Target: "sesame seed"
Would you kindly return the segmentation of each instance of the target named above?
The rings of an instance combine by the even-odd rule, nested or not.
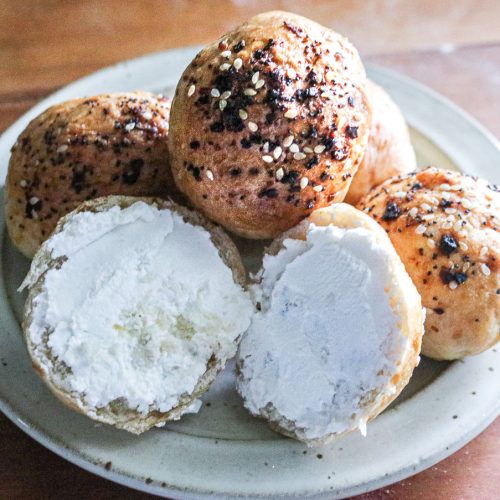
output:
[[[323,145],[319,145],[314,148],[314,153],[319,154],[323,152],[324,152],[325,148],[325,146]]]
[[[243,62],[241,58],[236,58],[233,63],[234,68],[237,70],[238,70],[242,67],[243,63]]]
[[[303,150],[306,153],[313,153],[313,149],[309,147],[304,147]]]
[[[407,194],[403,191],[398,191],[394,193],[394,196],[401,198],[405,197],[406,195]]]
[[[248,96],[255,96],[257,93],[254,89],[248,88],[244,90],[244,94]]]
[[[449,221],[447,221],[441,225],[441,228],[444,229],[451,229],[453,226],[453,222]]]
[[[305,158],[306,158],[306,156],[305,154],[301,152],[298,152],[294,154],[294,159],[297,160],[301,160]]]
[[[230,50],[226,50],[221,53],[221,56],[227,58],[231,57],[231,52]]]
[[[480,251],[480,257],[482,257],[486,256],[489,250],[487,246],[483,246]]]
[[[443,199],[449,201],[451,198],[451,193],[445,191],[441,194]]]
[[[31,215],[33,219],[38,219],[39,215],[38,217],[38,212],[36,210],[32,210]]]
[[[455,184],[449,188],[453,191],[458,191],[462,189],[461,185],[459,184]]]
[[[255,85],[255,89],[259,89],[264,86],[265,82],[265,81],[261,79],[261,80],[258,81]]]
[[[264,155],[262,158],[264,162],[268,163],[272,163],[273,161],[273,157],[268,155]]]
[[[56,151],[57,153],[61,153],[66,151],[68,149],[68,145],[66,144],[62,144],[64,145],[59,146]]]
[[[326,91],[321,93],[321,97],[329,99],[333,97],[333,93],[330,91]]]
[[[423,216],[422,215],[422,220],[428,221],[434,219],[435,215],[431,213],[432,214],[427,214]]]
[[[457,232],[458,231],[462,228],[462,221],[459,221],[455,223],[454,228]]]
[[[300,188],[303,189],[307,186],[309,181],[307,177],[302,177],[300,181]]]
[[[434,240],[429,238],[427,241],[427,245],[431,248],[434,248],[436,245]]]
[[[289,68],[287,71],[287,74],[290,79],[295,79],[297,75],[295,70],[293,68]]]
[[[457,209],[453,208],[446,208],[445,211],[446,214],[453,214],[457,213]]]
[[[269,152],[269,143],[270,142],[266,141],[263,146],[263,150],[266,154],[267,153]]]
[[[217,88],[213,88],[211,91],[211,95],[212,97],[216,97],[216,98],[220,97],[220,92]]]
[[[428,211],[432,210],[431,206],[430,205],[426,203],[422,203],[421,206],[422,209]]]
[[[275,176],[278,181],[280,181],[284,176],[284,172],[283,168],[279,168],[276,172]]]
[[[293,143],[294,144],[291,144],[289,148],[290,152],[295,153],[299,152],[299,146],[297,144]]]
[[[231,95],[231,91],[226,91],[221,94],[221,99],[228,99]]]
[[[470,268],[470,264],[469,262],[465,262],[462,268],[462,271],[465,272]]]
[[[187,96],[190,97],[194,94],[196,88],[194,84],[192,84],[188,89]]]
[[[424,234],[426,230],[426,226],[424,224],[420,224],[415,230],[415,233],[418,234]]]
[[[431,196],[426,193],[423,193],[425,194],[421,197],[425,200],[431,204],[435,205],[438,204],[438,200],[434,197]]]
[[[282,152],[282,148],[279,146],[275,148],[273,152],[273,156],[276,160],[281,156]]]
[[[126,131],[130,132],[131,131],[135,128],[135,122],[131,122],[129,123],[124,127]]]
[[[462,206],[466,209],[470,209],[472,206],[472,204],[470,200],[466,198],[465,198],[461,200],[461,202]]]
[[[456,289],[458,285],[456,281],[455,282],[454,280],[450,282],[448,286],[452,290]]]
[[[297,110],[293,109],[290,109],[286,111],[284,115],[285,118],[292,119],[296,118],[298,114]]]
[[[468,250],[468,246],[465,242],[461,241],[459,243],[460,248],[464,251],[467,251]]]
[[[289,135],[291,136],[286,137],[283,142],[283,146],[288,148],[289,147],[291,146],[294,140],[294,136],[293,135]]]
[[[313,189],[316,192],[321,192],[323,190],[323,186],[321,185],[316,185],[318,186],[314,186]]]
[[[418,213],[418,208],[416,207],[414,207],[409,210],[408,215],[413,218],[415,218],[416,217]]]
[[[248,121],[248,127],[250,131],[255,132],[258,130],[258,125],[254,122],[250,121],[249,123]]]
[[[448,191],[452,188],[451,187],[448,183],[444,183],[440,185],[440,189],[444,191]]]
[[[207,178],[211,181],[213,181],[214,180],[214,176],[211,170],[207,170],[206,173]]]
[[[248,118],[248,114],[244,109],[240,109],[239,112],[239,116],[242,120],[246,120]]]
[[[20,187],[25,188],[27,185],[28,184],[26,180],[24,179],[22,179],[19,183]]]
[[[345,170],[349,170],[352,166],[352,161],[349,159],[347,159],[344,164],[344,168]]]
[[[144,112],[142,115],[145,120],[151,120],[153,118],[153,114],[150,112]]]
[[[231,66],[232,65],[228,63],[224,63],[220,65],[219,68],[221,71],[225,71],[229,70],[229,69]]]
[[[219,107],[221,111],[224,110],[224,109],[227,105],[227,101],[223,99],[222,98],[219,102]]]
[[[254,85],[259,81],[259,71],[258,71],[254,73],[251,80]]]
[[[491,273],[490,269],[486,264],[482,263],[480,267],[482,272],[485,276],[489,276]]]
[[[34,196],[29,199],[29,203],[32,205],[36,205],[40,200],[38,197]]]

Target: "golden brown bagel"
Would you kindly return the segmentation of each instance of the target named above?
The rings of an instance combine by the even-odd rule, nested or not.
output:
[[[305,18],[289,13],[276,11],[259,15],[222,36],[219,40],[203,49],[186,69],[178,85],[172,106],[169,140],[173,176],[180,190],[206,215],[241,236],[258,239],[270,238],[295,225],[313,210],[342,200],[364,152],[369,129],[370,111],[364,88],[366,78],[362,64],[356,50],[345,38]]]
[[[363,159],[352,181],[345,199],[347,203],[354,205],[374,187],[391,177],[412,172],[417,168],[415,153],[411,143],[408,128],[399,108],[387,93],[380,87],[368,79],[366,88],[372,108],[372,119],[370,132],[366,149]]]
[[[167,139],[170,104],[168,99],[143,92],[131,93],[107,94],[86,98],[75,99],[53,106],[34,119],[21,134],[12,150],[6,184],[6,220],[10,237],[19,250],[28,257],[32,257],[41,244],[51,233],[60,217],[73,210],[83,201],[111,194],[122,195],[163,196],[170,193],[174,186],[168,164],[168,150]]]
[[[485,181],[458,173],[430,167],[420,172],[396,177],[385,182],[375,189],[359,203],[358,207],[370,215],[385,228],[422,297],[422,302],[427,311],[422,351],[425,355],[437,359],[455,359],[479,353],[490,347],[500,340],[500,236],[499,232],[500,196],[497,186],[490,185]]]

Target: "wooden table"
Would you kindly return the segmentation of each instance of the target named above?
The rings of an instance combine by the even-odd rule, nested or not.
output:
[[[309,16],[349,36],[367,61],[388,67],[417,79],[452,99],[478,119],[496,135],[500,136],[500,3],[496,0],[422,0],[415,2],[400,0],[324,0],[306,1],[222,0],[212,1],[190,0],[139,0],[71,1],[39,0],[35,2],[0,0],[0,132],[43,97],[78,77],[119,60],[166,48],[210,41],[227,29],[255,13],[275,8],[291,10]],[[145,499],[150,497],[96,477],[66,462],[34,442],[0,414],[0,498],[100,498]],[[498,419],[476,439],[446,460],[414,477],[358,498],[364,500],[387,499],[491,499],[500,497],[500,419]]]

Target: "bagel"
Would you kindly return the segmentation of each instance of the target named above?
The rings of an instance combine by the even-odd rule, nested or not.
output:
[[[99,422],[107,423],[136,434],[178,418],[187,411],[196,411],[201,404],[197,399],[210,385],[227,360],[235,355],[239,338],[248,326],[254,309],[245,289],[245,272],[237,249],[225,233],[199,215],[172,202],[155,199],[112,196],[86,202],[59,222],[55,231],[36,254],[23,287],[29,288],[23,323],[23,331],[34,368],[54,394],[69,407]]]
[[[310,217],[275,240],[264,257],[263,267],[254,286],[259,311],[254,316],[250,327],[240,343],[238,354],[238,390],[251,414],[265,418],[276,431],[314,446],[322,445],[357,428],[366,433],[366,423],[374,418],[395,399],[407,383],[418,361],[423,331],[423,311],[417,291],[384,231],[369,217],[347,204],[337,204],[313,212]]]
[[[255,16],[203,49],[186,68],[178,84],[172,104],[169,139],[172,171],[176,184],[198,210],[236,234],[253,239],[272,238],[295,225],[314,210],[343,200],[366,147],[370,123],[370,107],[364,88],[366,81],[364,69],[356,49],[342,36],[314,22],[291,13],[275,11]]]
[[[83,201],[107,195],[166,196],[176,192],[169,167],[167,138],[170,102],[167,98],[143,92],[132,93],[104,94],[86,98],[73,99],[51,107],[34,119],[20,135],[12,149],[6,183],[6,224],[12,242],[26,256],[31,259],[43,241],[51,234],[59,218],[73,210]]]
[[[366,90],[369,97],[372,109],[372,119],[368,142],[362,161],[352,181],[344,201],[354,206],[373,188],[389,178],[398,175],[405,174],[415,171],[417,167],[415,152],[412,146],[409,132],[406,122],[397,105],[385,91],[370,80],[367,80]]]
[[[357,205],[384,227],[418,290],[427,311],[422,353],[434,359],[452,360],[480,353],[500,341],[500,236],[499,232],[500,197],[498,187],[476,178],[455,172],[430,167],[418,172],[394,178],[382,183]]]

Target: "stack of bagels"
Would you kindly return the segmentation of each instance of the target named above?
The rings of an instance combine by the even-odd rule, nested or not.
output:
[[[500,237],[499,232],[500,196],[498,187],[470,176],[433,167],[418,169],[408,130],[401,112],[385,91],[367,79],[361,59],[351,43],[337,33],[303,17],[284,12],[270,12],[251,18],[199,52],[182,74],[173,99],[144,92],[109,94],[71,100],[47,109],[27,126],[13,147],[6,184],[6,222],[11,241],[33,264],[23,285],[29,289],[23,328],[34,367],[56,396],[72,408],[96,420],[138,433],[199,409],[199,399],[228,360],[237,354],[237,387],[247,409],[281,433],[315,446],[365,426],[394,400],[408,382],[421,353],[437,360],[453,360],[482,352],[500,340]],[[269,240],[259,273],[248,276],[231,235],[245,246],[245,239]]]

